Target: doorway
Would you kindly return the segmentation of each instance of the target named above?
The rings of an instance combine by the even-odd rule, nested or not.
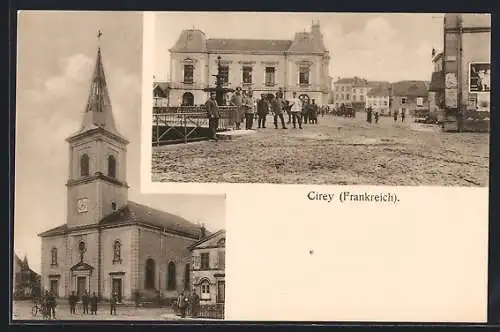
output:
[[[194,104],[194,98],[193,94],[189,92],[185,92],[182,97],[182,105],[185,106],[193,106]]]
[[[77,277],[77,297],[80,298],[82,298],[81,297],[87,289],[87,285],[86,278],[85,276],[81,276]]]
[[[117,299],[118,303],[121,303],[122,295],[122,279],[120,278],[113,278],[112,281],[112,291],[117,294]]]
[[[224,280],[220,280],[217,284],[217,303],[224,303],[225,301],[225,282]]]
[[[53,297],[57,297],[59,296],[58,291],[59,290],[58,281],[57,279],[53,279],[51,280],[50,281],[50,292],[55,296]]]

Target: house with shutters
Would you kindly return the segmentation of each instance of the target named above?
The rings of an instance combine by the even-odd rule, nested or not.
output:
[[[194,290],[200,297],[201,304],[207,304],[224,303],[225,297],[225,248],[226,230],[220,230],[198,241],[190,246],[192,258],[192,274]]]

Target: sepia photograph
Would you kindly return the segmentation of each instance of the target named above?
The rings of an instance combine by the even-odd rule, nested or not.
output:
[[[142,13],[117,12],[20,11],[18,15],[18,29],[15,209],[11,288],[13,321],[42,320],[224,320],[225,286],[225,195],[142,194],[140,190],[140,123],[142,99]]]
[[[487,187],[489,179],[490,71],[491,18],[489,14],[431,13],[398,13],[156,12],[151,33],[152,44],[144,48],[144,56],[151,61],[152,105],[145,110],[147,123],[151,123],[151,149],[151,182],[156,183],[238,183]]]

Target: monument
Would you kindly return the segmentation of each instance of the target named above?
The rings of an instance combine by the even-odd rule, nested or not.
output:
[[[223,87],[224,82],[223,79],[221,72],[221,58],[222,57],[218,56],[217,61],[218,70],[216,75],[211,75],[215,77],[216,77],[215,86],[214,88],[208,87],[210,88],[205,88],[204,91],[209,92],[215,92],[216,94],[216,101],[219,106],[225,106],[225,94],[228,92],[234,92],[234,89],[227,88]]]

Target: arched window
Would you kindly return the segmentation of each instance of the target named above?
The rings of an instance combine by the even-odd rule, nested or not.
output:
[[[184,289],[186,290],[190,290],[190,264],[186,264],[185,266],[184,279]]]
[[[155,289],[155,261],[151,258],[146,261],[145,272],[145,289],[146,289],[150,290]]]
[[[57,247],[56,249],[55,247],[51,249],[51,265],[57,265]]]
[[[169,262],[167,272],[168,273],[167,280],[167,289],[170,290],[175,290],[176,288],[176,267],[174,262]]]
[[[205,279],[201,282],[200,286],[200,290],[201,296],[200,296],[202,300],[210,300],[210,285],[209,280]]]
[[[119,240],[116,240],[113,245],[113,263],[120,263],[122,262],[121,255],[121,244]]]
[[[80,176],[89,176],[89,158],[87,154],[83,154],[80,159]]]
[[[115,160],[114,156],[109,156],[108,159],[108,176],[113,178],[116,177],[116,158]]]
[[[185,106],[193,106],[194,104],[194,97],[192,93],[190,92],[185,92],[182,97],[182,105]]]

